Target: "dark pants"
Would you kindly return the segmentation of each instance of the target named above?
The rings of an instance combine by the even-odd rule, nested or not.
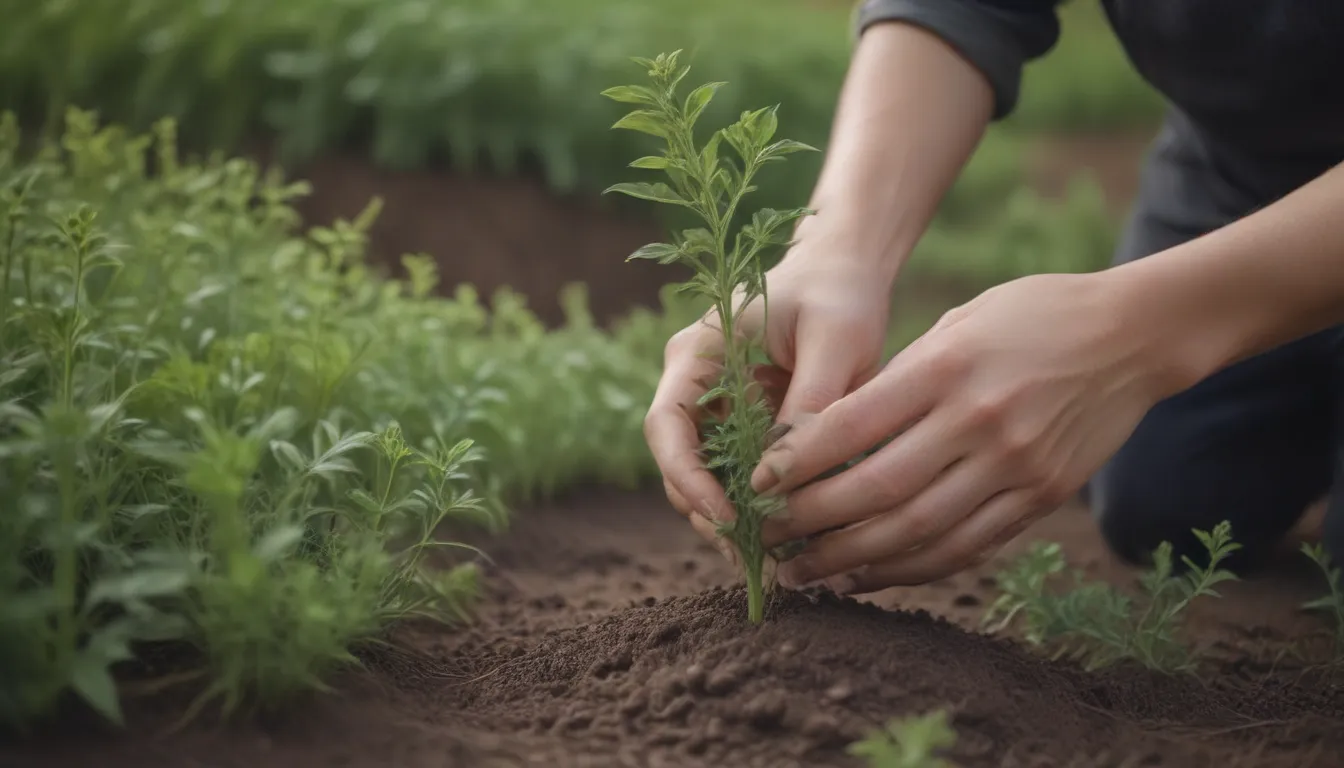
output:
[[[1344,564],[1344,369],[1344,329],[1334,329],[1304,338],[1229,367],[1191,388],[1154,406],[1133,435],[1091,482],[1086,493],[1109,547],[1126,560],[1141,562],[1164,540],[1172,542],[1176,551],[1203,563],[1203,550],[1190,529],[1208,530],[1225,519],[1231,522],[1233,538],[1245,547],[1229,566],[1245,571],[1277,547],[1310,503],[1330,493],[1325,541],[1335,562]],[[1203,147],[1169,123],[1146,160],[1139,197],[1116,254],[1116,264],[1138,259],[1187,241],[1249,213],[1251,209]]]

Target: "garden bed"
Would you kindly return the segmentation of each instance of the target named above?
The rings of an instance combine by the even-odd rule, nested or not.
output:
[[[78,722],[21,749],[13,766],[248,766],[370,766],[858,766],[844,746],[891,717],[947,707],[959,740],[951,755],[958,766],[1338,766],[1344,744],[1344,688],[1275,659],[1289,644],[1321,629],[1320,620],[1299,615],[1294,606],[1319,592],[1318,576],[1292,559],[1257,580],[1227,585],[1225,599],[1196,605],[1190,636],[1210,653],[1200,678],[1169,678],[1126,667],[1090,674],[1063,663],[1050,663],[1009,642],[966,632],[993,598],[993,574],[1019,546],[978,569],[942,582],[877,596],[875,605],[791,595],[773,600],[764,626],[750,627],[728,566],[658,496],[598,490],[518,515],[513,533],[492,543],[479,625],[465,632],[403,626],[394,649],[367,657],[369,670],[338,681],[338,692],[275,716],[229,727],[202,721],[171,736],[156,731],[180,712],[169,700],[150,698],[129,705],[129,734],[96,736]],[[1088,572],[1120,579],[1126,572],[1106,555],[1085,512],[1067,507],[1023,537],[1056,539]]]

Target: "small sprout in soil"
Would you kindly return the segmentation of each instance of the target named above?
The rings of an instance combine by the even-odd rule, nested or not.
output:
[[[1153,566],[1139,577],[1143,595],[1137,601],[1106,582],[1086,582],[1082,571],[1074,571],[1074,588],[1058,595],[1046,591],[1050,578],[1067,567],[1059,543],[1039,542],[996,576],[1002,594],[987,610],[982,622],[991,633],[1001,631],[1019,617],[1023,619],[1025,640],[1035,646],[1054,646],[1054,658],[1068,657],[1083,662],[1088,669],[1097,669],[1125,659],[1135,660],[1147,667],[1165,673],[1190,671],[1195,666],[1189,649],[1176,638],[1185,609],[1197,596],[1221,597],[1213,586],[1237,577],[1218,565],[1241,546],[1232,542],[1230,523],[1222,522],[1210,532],[1194,531],[1208,555],[1208,566],[1201,567],[1188,557],[1181,558],[1188,570],[1182,575],[1174,575],[1172,545],[1165,541],[1153,552]]]
[[[1303,605],[1303,609],[1320,611],[1334,618],[1334,653],[1337,660],[1344,662],[1344,572],[1333,562],[1322,544],[1304,544],[1300,547],[1302,552],[1316,563],[1326,577],[1329,588],[1329,594]]]
[[[776,138],[777,106],[744,112],[737,121],[714,132],[702,145],[695,141],[695,124],[723,83],[702,84],[682,99],[676,91],[690,69],[678,64],[679,51],[651,59],[635,58],[646,69],[653,84],[614,87],[602,93],[612,100],[639,106],[612,126],[654,135],[666,143],[662,153],[633,160],[630,167],[664,172],[669,183],[634,182],[617,184],[606,190],[686,209],[704,226],[682,230],[668,243],[646,244],[629,257],[691,268],[693,277],[678,289],[708,300],[713,307],[704,321],[722,332],[722,368],[717,380],[709,381],[700,405],[723,405],[722,414],[704,426],[706,464],[723,485],[736,514],[718,529],[739,551],[747,582],[750,620],[757,624],[764,618],[762,573],[766,554],[760,539],[762,521],[781,507],[777,499],[757,497],[749,481],[765,447],[774,417],[755,384],[750,367],[763,351],[759,340],[740,333],[739,320],[751,302],[767,302],[763,258],[770,249],[790,244],[792,224],[812,211],[760,209],[744,225],[736,226],[744,197],[756,189],[752,179],[769,163],[781,161],[790,153],[814,149],[796,141]]]
[[[938,710],[931,713],[892,721],[884,728],[873,731],[863,740],[851,744],[847,751],[850,755],[865,758],[869,768],[952,768],[952,764],[941,758],[939,754],[955,746],[957,735],[949,725],[946,711]]]

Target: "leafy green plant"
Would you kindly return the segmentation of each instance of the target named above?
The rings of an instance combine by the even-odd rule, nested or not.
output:
[[[1333,563],[1323,544],[1311,544],[1303,543],[1300,550],[1317,565],[1325,577],[1329,588],[1329,594],[1305,604],[1303,608],[1323,613],[1334,622],[1334,651],[1337,658],[1344,660],[1344,570]]]
[[[549,334],[516,296],[501,292],[489,308],[465,285],[451,298],[438,298],[433,260],[409,255],[406,281],[382,280],[362,260],[377,204],[357,218],[300,232],[292,201],[307,189],[247,162],[218,155],[202,163],[179,156],[174,124],[162,121],[148,137],[100,125],[91,113],[70,111],[61,139],[25,156],[14,115],[0,117],[0,725],[23,728],[50,714],[68,691],[116,722],[121,716],[116,671],[147,648],[164,642],[185,650],[183,668],[146,685],[190,682],[200,691],[186,717],[216,703],[225,714],[246,706],[277,706],[294,694],[316,688],[362,644],[378,642],[390,623],[412,615],[455,624],[468,618],[474,592],[474,552],[448,559],[443,525],[502,529],[505,499],[548,493],[582,479],[630,483],[655,471],[639,433],[642,405],[658,380],[658,365],[644,349],[664,328],[652,317],[612,335],[592,326],[580,290],[568,295],[569,324]]]
[[[1184,611],[1196,597],[1220,597],[1214,586],[1237,577],[1218,565],[1241,546],[1232,541],[1230,523],[1222,522],[1210,532],[1193,531],[1208,554],[1208,565],[1200,566],[1187,556],[1181,558],[1187,570],[1179,575],[1174,572],[1172,545],[1164,541],[1153,553],[1153,565],[1140,576],[1141,598],[1137,600],[1104,582],[1088,582],[1081,571],[1074,571],[1074,586],[1060,595],[1050,592],[1051,578],[1066,569],[1064,554],[1056,542],[1035,542],[1030,549],[996,576],[1001,594],[982,618],[990,633],[1001,631],[1020,618],[1027,643],[1055,647],[1054,658],[1066,657],[1082,661],[1091,670],[1132,658],[1147,667],[1169,674],[1193,668],[1191,653],[1178,637]]]
[[[865,759],[869,768],[952,768],[952,764],[940,757],[941,753],[955,746],[957,735],[949,724],[946,711],[938,710],[928,714],[893,720],[883,728],[873,731],[864,739],[850,745],[847,750],[848,754]]]
[[[778,509],[778,500],[756,496],[749,479],[763,452],[774,417],[755,386],[750,367],[761,341],[739,333],[739,319],[753,301],[768,307],[762,258],[770,248],[788,244],[792,223],[811,212],[807,209],[762,209],[752,214],[750,222],[734,229],[743,199],[754,190],[753,179],[768,164],[813,147],[788,139],[776,139],[777,106],[744,112],[737,121],[712,133],[702,146],[696,142],[695,124],[724,82],[702,84],[682,99],[676,91],[690,69],[678,64],[679,52],[634,60],[647,69],[652,85],[621,86],[604,90],[603,96],[638,106],[612,127],[650,134],[664,141],[664,151],[632,161],[633,168],[663,171],[671,183],[623,182],[607,190],[690,210],[705,226],[683,230],[670,242],[645,245],[629,257],[689,267],[694,275],[683,287],[713,304],[709,322],[722,333],[722,369],[700,404],[720,401],[726,405],[726,416],[709,426],[704,448],[710,469],[718,476],[736,513],[732,520],[721,524],[720,533],[730,539],[741,555],[748,587],[750,621],[759,622],[764,618],[762,572],[766,553],[760,539],[762,519]],[[737,156],[735,161],[724,150],[730,149]]]

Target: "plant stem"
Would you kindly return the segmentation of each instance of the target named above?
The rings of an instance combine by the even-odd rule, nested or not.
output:
[[[764,600],[761,567],[761,563],[744,563],[746,575],[748,598],[748,618],[751,623],[758,624],[763,621]]]

